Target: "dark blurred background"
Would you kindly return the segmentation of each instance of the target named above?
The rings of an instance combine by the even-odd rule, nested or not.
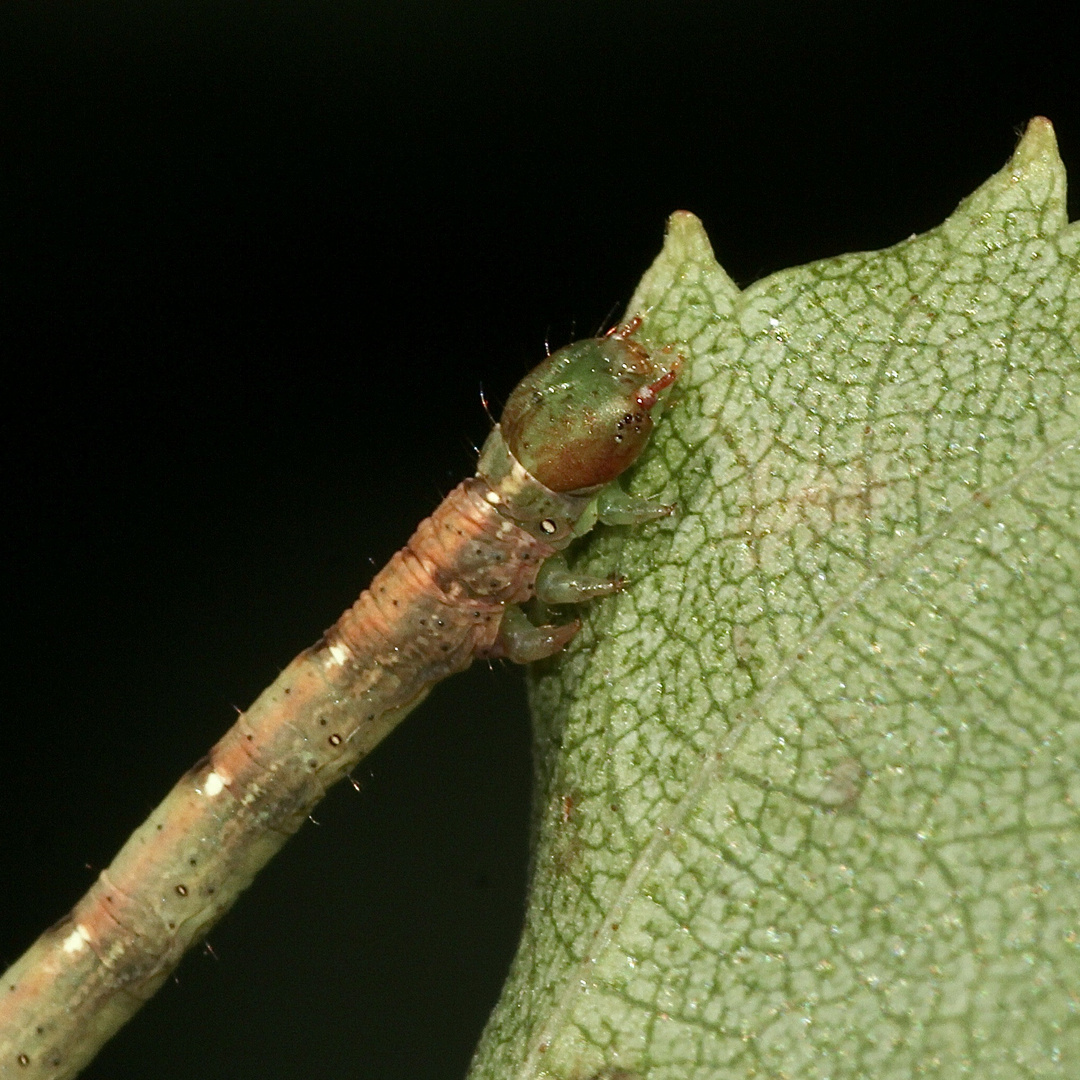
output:
[[[0,706],[0,968],[73,903],[131,830],[287,661],[331,623],[428,510],[468,471],[487,428],[479,388],[497,405],[545,347],[594,333],[619,311],[660,246],[666,214],[681,207],[702,216],[722,263],[741,286],[780,268],[849,250],[882,247],[935,225],[1006,160],[1028,118],[1042,112],[1056,124],[1065,164],[1080,171],[1074,43],[1057,8],[1035,3],[995,24],[986,6],[667,2],[209,2],[9,3],[0,10],[0,355],[2,363],[4,697]],[[511,958],[524,907],[530,760],[522,672],[482,666],[446,684],[356,772],[362,790],[338,789],[210,937],[213,953],[197,952],[86,1073],[86,1077],[460,1079]]]

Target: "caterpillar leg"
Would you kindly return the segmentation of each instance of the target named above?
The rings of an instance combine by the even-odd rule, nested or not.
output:
[[[573,638],[580,628],[579,620],[559,625],[549,624],[537,626],[531,623],[519,606],[510,606],[504,612],[498,636],[489,653],[493,657],[505,657],[517,663],[525,664],[546,658],[558,652]]]
[[[541,602],[549,604],[561,604],[578,603],[620,592],[625,585],[625,579],[620,577],[603,578],[571,571],[564,556],[560,552],[546,560],[538,573],[536,581],[536,596]]]
[[[636,525],[660,519],[672,515],[676,509],[674,505],[660,503],[655,500],[627,493],[618,483],[611,483],[598,494],[596,508],[598,520],[606,525]]]

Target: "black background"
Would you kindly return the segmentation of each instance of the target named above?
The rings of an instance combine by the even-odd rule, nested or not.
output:
[[[1042,112],[1056,124],[1065,163],[1080,171],[1074,44],[1057,9],[1033,3],[995,23],[988,6],[667,3],[193,2],[18,4],[0,10],[0,355],[2,362],[4,696],[0,705],[0,968],[65,911],[159,798],[293,655],[316,638],[471,463],[487,428],[478,388],[498,404],[544,349],[594,332],[619,311],[660,246],[665,215],[682,207],[702,216],[721,262],[741,286],[776,269],[849,250],[882,247],[935,225],[1006,160],[1028,118]],[[88,1078],[460,1078],[513,953],[524,904],[530,760],[521,672],[481,666],[445,685],[358,770],[360,794],[343,784],[210,937],[214,955],[199,951],[85,1073]]]

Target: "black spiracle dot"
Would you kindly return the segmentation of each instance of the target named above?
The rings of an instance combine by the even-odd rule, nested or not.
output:
[[[179,884],[175,886],[175,890],[178,895],[185,898],[188,894],[188,890],[185,884]]]
[[[340,735],[336,733],[329,735],[328,741],[330,745],[335,747],[341,745],[342,739]]]
[[[19,1053],[17,1060],[19,1065],[25,1067],[30,1064],[30,1060],[28,1056],[24,1053]]]

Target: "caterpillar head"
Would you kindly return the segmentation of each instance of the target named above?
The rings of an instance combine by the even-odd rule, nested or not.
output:
[[[679,370],[679,360],[663,353],[653,354],[629,336],[641,325],[637,318],[601,337],[575,342],[550,355],[517,385],[507,402],[500,421],[501,432],[512,455],[533,476],[552,491],[568,493],[598,488],[616,478],[639,457],[653,428],[652,412],[662,391],[673,383]]]

